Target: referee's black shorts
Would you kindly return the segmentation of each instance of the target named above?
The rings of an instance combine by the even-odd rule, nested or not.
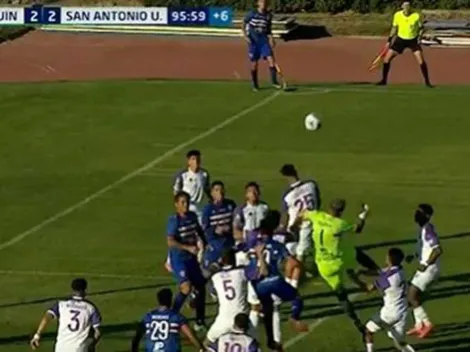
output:
[[[405,49],[409,48],[412,52],[421,51],[421,47],[418,41],[417,37],[413,39],[403,39],[399,37],[396,37],[392,43],[390,47],[390,49],[398,53],[398,54],[402,54]]]

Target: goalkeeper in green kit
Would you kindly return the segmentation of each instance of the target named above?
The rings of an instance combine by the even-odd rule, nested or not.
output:
[[[371,271],[377,272],[381,269],[374,261],[358,248],[354,246],[354,242],[355,235],[361,232],[364,227],[366,218],[368,213],[368,206],[364,204],[360,213],[356,224],[352,224],[341,218],[346,206],[346,201],[342,199],[336,199],[331,202],[327,211],[306,211],[301,214],[301,219],[306,220],[311,222],[313,227],[312,236],[315,255],[315,259],[320,275],[335,293],[341,305],[345,312],[353,321],[358,330],[362,333],[364,332],[364,327],[357,315],[351,303],[348,298],[344,283],[345,278],[348,277],[358,286],[363,290],[367,290],[367,284],[359,279],[355,269],[358,263],[365,267]]]

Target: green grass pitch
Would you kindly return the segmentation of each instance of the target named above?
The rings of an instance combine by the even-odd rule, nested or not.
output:
[[[437,329],[432,337],[424,341],[410,340],[420,352],[470,351],[470,258],[468,254],[470,201],[469,87],[449,87],[430,90],[415,86],[401,86],[382,89],[352,86],[304,87],[295,92],[281,94],[267,89],[253,95],[246,83],[204,82],[148,82],[68,83],[0,86],[0,352],[28,351],[27,342],[43,312],[56,297],[68,294],[70,280],[80,272],[89,280],[91,299],[100,307],[104,320],[104,335],[98,351],[115,352],[128,350],[135,323],[153,304],[157,286],[174,284],[163,268],[166,252],[165,232],[166,220],[172,209],[171,183],[174,173],[184,165],[184,153],[192,146],[203,151],[203,162],[214,178],[226,181],[229,197],[241,203],[245,181],[256,180],[262,185],[263,198],[277,209],[285,185],[278,172],[280,165],[287,162],[295,163],[302,176],[317,178],[325,201],[340,195],[348,200],[347,216],[353,220],[363,200],[371,206],[370,219],[360,241],[370,246],[369,253],[380,263],[390,243],[397,243],[408,252],[413,252],[416,230],[412,221],[415,204],[424,201],[432,203],[436,210],[434,221],[441,236],[444,250],[441,281],[432,291],[426,307]],[[289,350],[324,352],[362,351],[362,342],[351,324],[341,315],[327,289],[320,281],[309,281],[301,288],[306,300],[305,316],[313,329],[308,335],[297,335],[284,323],[284,339]],[[377,311],[381,303],[380,296],[358,294],[356,301],[364,320]],[[322,129],[315,132],[304,131],[303,116],[314,111],[323,121]],[[392,344],[381,334],[376,343],[380,351],[388,351]],[[51,350],[54,329],[52,325],[41,350]],[[123,178],[144,165],[145,169]],[[51,216],[53,221],[36,227]],[[414,267],[410,265],[406,271],[411,275]],[[99,192],[99,197],[86,198]]]

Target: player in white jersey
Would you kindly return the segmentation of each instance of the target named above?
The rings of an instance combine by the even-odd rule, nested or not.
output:
[[[213,352],[224,352],[228,351],[239,352],[260,352],[259,342],[247,333],[249,326],[249,319],[247,315],[243,313],[238,313],[235,317],[232,327],[232,331],[221,336],[214,342],[209,344],[208,351]]]
[[[300,180],[298,173],[294,165],[290,164],[284,164],[279,172],[287,179],[289,186],[283,195],[282,200],[283,215],[281,225],[290,232],[298,232],[298,244],[295,249],[295,253],[290,253],[296,256],[298,260],[303,261],[306,252],[311,246],[311,238],[312,226],[310,221],[304,221],[299,224],[298,229],[294,229],[297,220],[300,212],[316,210],[320,208],[320,193],[316,182],[312,180]]]
[[[72,283],[73,294],[71,298],[58,301],[52,308],[47,311],[42,319],[34,336],[30,343],[32,349],[37,349],[40,344],[41,335],[50,321],[54,319],[58,319],[58,330],[55,347],[55,352],[87,352],[96,345],[100,338],[100,332],[101,316],[99,311],[94,304],[85,299],[87,286],[86,279],[75,279]],[[89,338],[91,329],[93,329],[93,336]]]
[[[211,280],[217,295],[217,300],[219,303],[218,312],[215,320],[208,331],[206,338],[208,343],[213,343],[222,335],[230,332],[233,326],[233,319],[240,313],[248,313],[250,309],[247,299],[247,290],[248,280],[245,273],[245,268],[235,266],[235,254],[233,250],[226,250],[223,254],[221,260],[222,268],[212,275]],[[250,331],[251,336],[254,336],[254,331]]]
[[[259,185],[255,182],[250,182],[245,185],[245,196],[246,202],[235,210],[234,219],[234,233],[235,239],[239,242],[244,242],[246,239],[246,234],[258,228],[260,224],[261,220],[263,220],[268,212],[269,206],[264,202],[260,200],[261,193]]]
[[[190,199],[189,210],[197,214],[199,223],[202,227],[202,212],[205,205],[204,202],[204,195],[210,199],[210,177],[209,172],[201,167],[201,152],[198,150],[191,150],[186,153],[187,164],[187,168],[177,173],[173,186],[173,191],[174,195],[182,191],[186,192],[189,196]],[[169,261],[169,256],[165,263],[165,267],[170,273],[172,270]],[[201,263],[204,252],[201,249],[198,254],[198,258]],[[198,247],[202,248],[202,243],[198,243]]]
[[[210,200],[210,179],[209,172],[201,167],[201,152],[198,150],[191,150],[186,153],[187,163],[187,168],[179,172],[176,176],[173,187],[173,193],[175,194],[181,191],[188,193],[190,197],[190,205],[189,210],[197,214],[201,224],[202,211],[205,204],[204,199],[205,194]]]
[[[416,255],[419,261],[419,266],[411,282],[408,293],[408,300],[413,309],[415,324],[414,328],[408,331],[409,335],[417,335],[420,339],[428,336],[432,330],[433,326],[427,314],[422,306],[423,300],[422,294],[428,289],[430,285],[437,281],[440,273],[440,257],[442,253],[442,249],[436,232],[430,220],[434,212],[433,207],[428,204],[419,204],[414,216],[414,221],[418,224],[419,228]],[[408,256],[406,261],[411,262],[415,256]]]
[[[388,252],[386,260],[387,267],[381,270],[373,285],[369,286],[369,291],[378,290],[383,294],[383,305],[379,313],[366,323],[365,338],[367,352],[374,352],[373,338],[373,334],[383,329],[393,341],[396,348],[402,352],[414,352],[413,348],[405,342],[405,330],[408,305],[406,292],[407,288],[406,279],[404,272],[401,265],[405,256],[402,250],[395,248],[391,248]]]
[[[245,185],[245,197],[246,201],[244,205],[237,207],[234,214],[234,236],[237,243],[246,242],[247,234],[259,228],[261,222],[266,216],[269,210],[269,206],[264,202],[260,200],[261,193],[260,190],[260,186],[255,182],[250,182]],[[258,325],[261,308],[260,302],[250,282],[248,285],[248,301],[251,306],[250,316],[250,320],[255,329]],[[246,266],[249,262],[247,253],[241,251],[236,254],[237,264],[238,265]]]

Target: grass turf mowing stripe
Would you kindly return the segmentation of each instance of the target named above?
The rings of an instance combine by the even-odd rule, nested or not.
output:
[[[278,91],[266,97],[255,104],[229,117],[213,127],[178,145],[145,164],[141,167],[131,172],[112,183],[104,187],[75,204],[46,219],[40,223],[29,229],[16,235],[9,240],[0,245],[0,251],[5,249],[19,242],[49,225],[81,208],[97,198],[141,174],[146,171],[151,169],[165,160],[196,142],[205,138],[225,127],[231,124],[248,114],[269,103],[279,95],[281,91]]]

